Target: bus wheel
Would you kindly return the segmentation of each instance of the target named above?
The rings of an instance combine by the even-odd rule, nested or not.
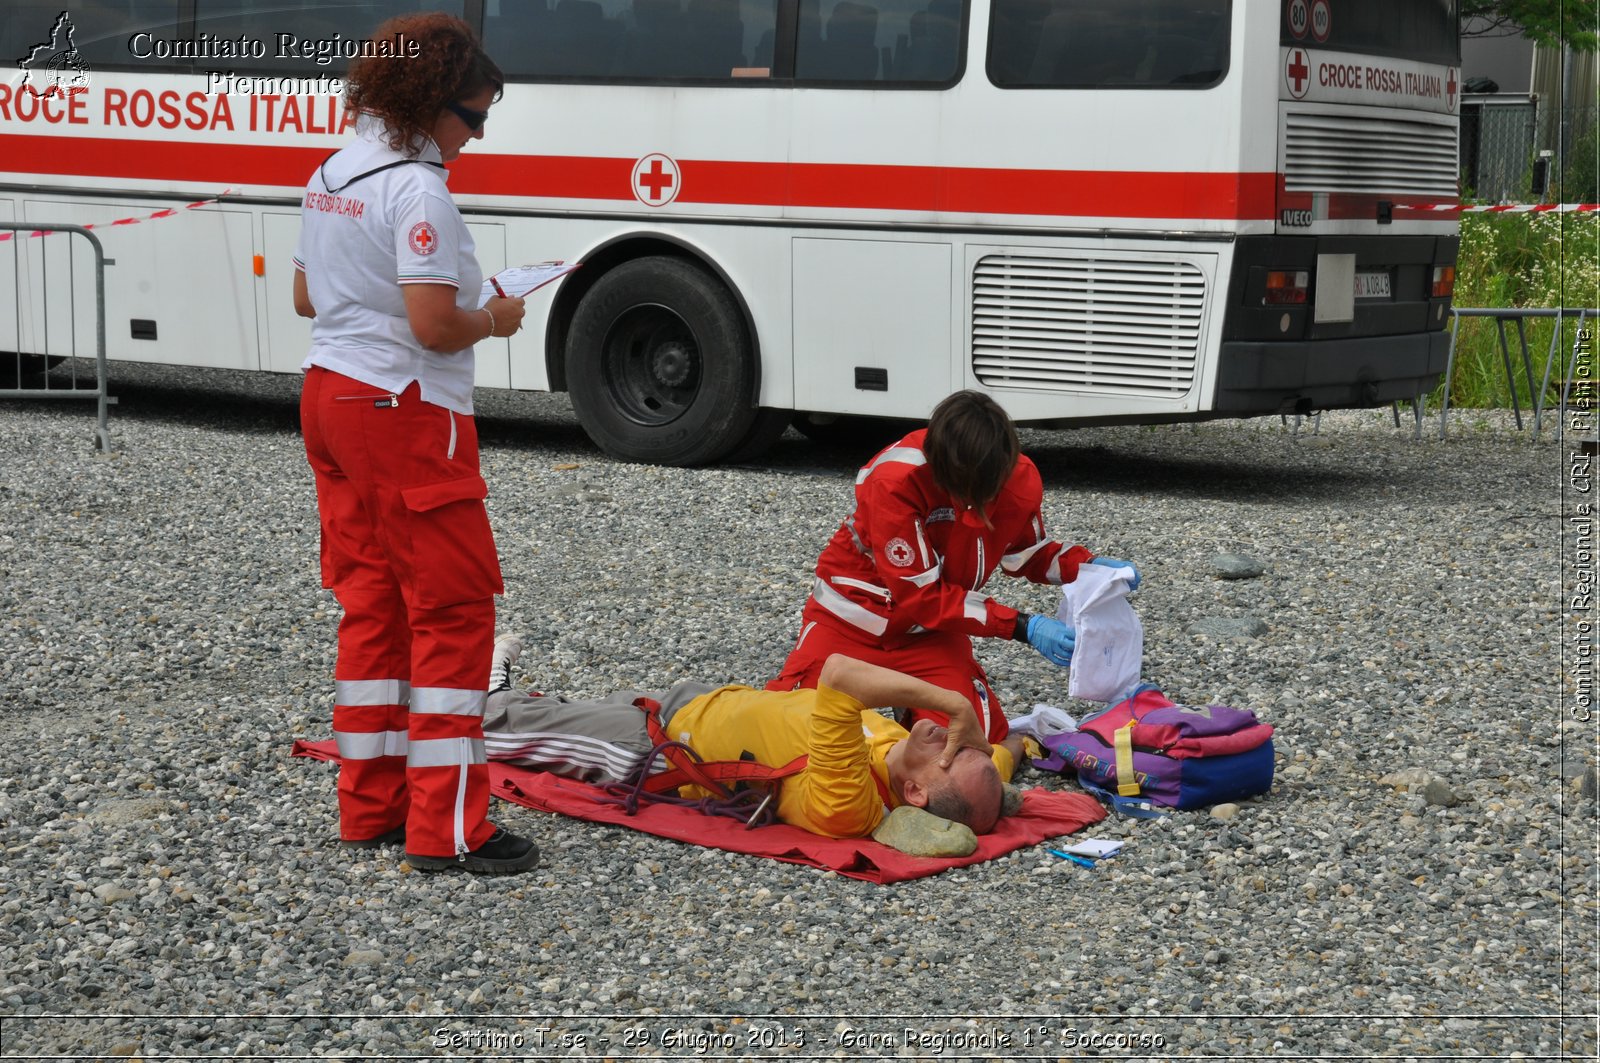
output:
[[[784,433],[790,424],[794,414],[790,410],[761,407],[745,438],[721,459],[729,463],[740,463],[752,461],[764,454]]]
[[[606,274],[586,293],[573,316],[565,355],[568,386],[576,415],[590,438],[608,454],[624,460],[682,466],[702,464],[721,459],[750,439],[759,417],[752,400],[755,382],[754,353],[735,300],[719,281],[694,264],[665,256],[631,260]]]

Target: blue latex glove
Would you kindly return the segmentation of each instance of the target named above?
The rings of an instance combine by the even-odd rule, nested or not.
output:
[[[1075,645],[1075,631],[1057,618],[1035,615],[1029,619],[1026,633],[1029,644],[1054,664],[1064,667],[1070,665]]]
[[[1115,568],[1126,568],[1134,574],[1128,586],[1130,592],[1138,589],[1142,578],[1135,566],[1130,562],[1123,560],[1101,557],[1095,557],[1091,563]]]

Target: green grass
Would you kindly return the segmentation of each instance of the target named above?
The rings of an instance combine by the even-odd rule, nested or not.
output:
[[[1463,214],[1454,305],[1460,307],[1524,308],[1528,307],[1600,307],[1600,213],[1580,214]],[[1452,406],[1510,407],[1511,394],[1495,320],[1461,318],[1449,399]],[[1542,381],[1551,349],[1554,319],[1524,321],[1535,387]],[[1506,336],[1519,405],[1529,408],[1529,393],[1515,321],[1506,323]],[[1564,320],[1563,333],[1554,350],[1557,366],[1551,371],[1551,397],[1558,391],[1561,369],[1571,357],[1577,321]],[[1592,336],[1599,324],[1591,317],[1586,325]],[[1444,385],[1430,399],[1437,406]]]

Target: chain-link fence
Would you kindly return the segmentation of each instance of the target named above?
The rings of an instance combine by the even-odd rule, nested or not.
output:
[[[1538,101],[1527,94],[1494,93],[1490,94],[1464,94],[1462,99],[1460,134],[1461,187],[1463,196],[1489,201],[1526,200],[1536,197],[1534,162],[1537,157]]]

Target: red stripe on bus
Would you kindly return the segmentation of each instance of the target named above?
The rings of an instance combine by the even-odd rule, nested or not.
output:
[[[1269,219],[1275,216],[1278,175],[1271,173],[1184,173],[1038,170],[817,163],[775,163],[679,159],[682,184],[675,203],[1074,217]],[[0,134],[0,156],[32,162],[25,171],[15,162],[0,164],[31,173],[167,181],[188,185],[226,183],[302,188],[310,173],[329,153],[323,148],[82,137]],[[467,154],[452,166],[451,189],[457,193],[565,200],[633,201],[633,160],[628,158]]]
[[[165,181],[187,185],[220,183],[274,185],[303,188],[312,170],[330,153],[326,149],[283,146],[228,144],[64,136],[0,134],[0,169],[44,175],[59,175]]]
[[[1021,215],[1168,218],[1268,219],[1274,216],[1276,173],[1173,173],[1037,170],[808,163],[780,163],[678,160],[683,185],[673,202],[685,203]],[[467,155],[454,165],[462,178],[451,187],[464,192],[560,199],[633,200],[632,171],[635,160],[574,157]]]

